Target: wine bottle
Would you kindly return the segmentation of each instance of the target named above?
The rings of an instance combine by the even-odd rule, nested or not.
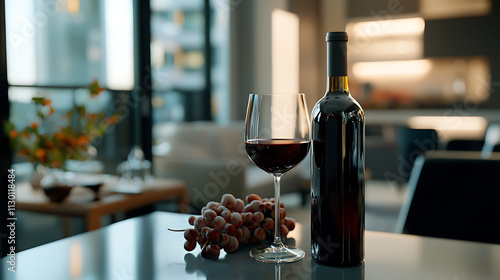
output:
[[[347,62],[346,58],[348,35],[344,32],[328,32],[326,36],[327,46],[327,90],[323,98],[318,101],[312,112],[311,205],[311,250],[313,258],[319,263],[331,266],[350,266],[359,265],[364,260],[364,219],[365,215],[364,196],[364,113],[360,105],[351,97],[348,87]]]

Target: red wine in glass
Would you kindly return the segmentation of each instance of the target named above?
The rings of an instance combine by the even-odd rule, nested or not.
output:
[[[250,140],[245,142],[246,151],[252,161],[260,168],[269,173],[276,174],[282,174],[290,170],[302,161],[309,151],[309,141],[305,141],[298,139],[256,139],[254,140]]]

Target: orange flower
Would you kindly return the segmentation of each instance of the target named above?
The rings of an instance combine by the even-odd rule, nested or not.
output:
[[[88,144],[89,140],[88,136],[84,135],[80,136],[77,140],[77,142],[79,146],[84,146]]]
[[[116,124],[118,121],[118,117],[115,115],[108,118],[108,123],[112,125],[112,124]]]
[[[54,136],[57,140],[61,140],[65,137],[64,136],[61,132],[56,132],[54,135]]]
[[[64,139],[64,141],[66,145],[67,146],[71,147],[75,147],[77,144],[77,140],[73,138],[70,136],[66,136]]]
[[[55,114],[53,113],[55,112],[53,107],[50,107],[49,115]]]
[[[9,136],[12,140],[13,139],[19,136],[19,132],[15,131],[16,130],[12,130],[9,132]]]
[[[52,104],[52,101],[49,99],[45,99],[43,103],[44,106],[48,106]]]
[[[38,128],[38,123],[36,122],[32,122],[30,126],[30,127],[34,129]]]
[[[50,140],[48,140],[45,142],[45,146],[48,148],[53,148],[54,146],[54,142]]]
[[[24,156],[28,155],[29,151],[27,149],[23,149],[18,152],[23,156]]]
[[[35,157],[39,159],[39,160],[43,162],[45,159],[46,154],[47,154],[46,150],[42,149],[43,148],[38,148],[35,152]]]
[[[24,136],[22,137],[29,138],[30,136],[30,135],[27,131],[23,131],[22,135]]]
[[[90,115],[89,113],[89,119],[93,121],[95,120],[97,115],[95,113],[91,113]]]

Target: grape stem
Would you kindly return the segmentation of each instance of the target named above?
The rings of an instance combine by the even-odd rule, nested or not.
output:
[[[182,232],[186,230],[187,229],[174,229],[168,228],[169,231],[178,232]]]

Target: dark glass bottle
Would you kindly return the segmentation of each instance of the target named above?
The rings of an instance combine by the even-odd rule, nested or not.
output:
[[[364,188],[364,113],[361,107],[351,96],[348,89],[346,54],[347,36],[346,32],[329,32],[326,37],[327,45],[327,90],[325,95],[315,106],[312,112],[312,130],[311,211],[311,246],[312,256],[318,263],[333,266],[351,266],[358,265],[364,260],[364,219],[365,215]]]

